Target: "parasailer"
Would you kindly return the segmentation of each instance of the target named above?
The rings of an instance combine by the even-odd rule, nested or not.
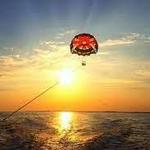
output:
[[[83,34],[79,34],[75,36],[72,40],[70,45],[70,49],[72,54],[76,54],[84,56],[88,55],[95,54],[98,52],[98,44],[94,36],[90,34],[86,33],[81,33]],[[86,64],[86,62],[84,61],[82,61],[82,66],[85,66]]]

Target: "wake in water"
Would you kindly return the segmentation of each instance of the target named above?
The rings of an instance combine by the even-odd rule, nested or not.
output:
[[[150,141],[149,143],[150,135],[150,122],[148,119],[150,115],[149,113],[94,113],[81,113],[65,112],[53,113],[39,112],[33,113],[20,113],[9,121],[0,123],[0,149],[3,150],[96,150],[100,149],[115,150],[150,150]],[[6,116],[5,112],[3,115]]]

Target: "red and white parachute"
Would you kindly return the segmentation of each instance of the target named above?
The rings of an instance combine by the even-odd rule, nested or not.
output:
[[[94,54],[98,52],[98,44],[94,36],[87,33],[81,33],[83,34],[79,34],[74,37],[71,42],[70,47],[71,53],[85,56],[86,55]]]
[[[70,46],[70,50],[72,54],[76,54],[84,56],[88,55],[95,54],[98,52],[98,44],[94,36],[90,34],[86,33],[81,33],[83,34],[79,34],[74,37],[71,42]],[[87,64],[82,62],[82,65],[86,65]]]

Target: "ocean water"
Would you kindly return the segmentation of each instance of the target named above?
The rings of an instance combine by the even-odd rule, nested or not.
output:
[[[150,113],[117,113],[95,112],[39,112],[20,112],[5,122],[1,121],[0,124],[0,150],[104,150],[150,150]],[[0,117],[1,119],[9,114],[5,112],[6,113],[0,113]]]

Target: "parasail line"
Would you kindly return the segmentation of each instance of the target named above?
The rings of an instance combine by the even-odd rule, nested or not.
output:
[[[11,117],[19,111],[28,105],[41,96],[47,92],[51,89],[55,87],[55,86],[59,84],[59,82],[56,82],[56,83],[46,89],[36,96],[20,107],[16,110],[14,111],[3,119],[1,120],[4,121],[5,121]]]
[[[58,85],[60,83],[58,81],[56,82],[52,85],[46,89],[36,96],[20,107],[11,113],[7,116],[0,121],[5,121],[21,110],[28,105],[41,96],[47,92],[51,89]],[[74,72],[80,68],[81,66],[78,67],[72,70]]]

